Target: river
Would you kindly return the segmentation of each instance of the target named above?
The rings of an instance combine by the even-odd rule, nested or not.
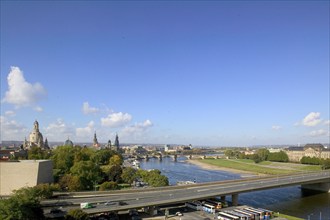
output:
[[[259,207],[290,215],[312,220],[330,220],[330,193],[303,193],[298,185],[292,187],[286,187],[268,190],[259,191],[247,193],[243,193],[239,195],[239,203],[255,207]],[[152,157],[148,162],[144,160],[140,162],[141,169],[157,169],[161,171],[163,175],[167,176],[171,185],[175,185],[179,181],[196,181],[197,183],[215,181],[235,179],[239,179],[242,177],[238,174],[224,171],[214,170],[207,170],[193,164],[186,162],[186,158],[180,157],[176,163],[172,158],[166,158],[161,161]],[[230,200],[230,195],[226,198]]]

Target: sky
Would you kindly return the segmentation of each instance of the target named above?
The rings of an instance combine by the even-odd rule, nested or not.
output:
[[[95,132],[99,142],[106,143],[109,139],[113,142],[117,133],[121,143],[181,144],[197,146],[238,146],[319,143],[329,143],[329,1],[85,1],[1,1],[1,64],[1,140],[24,140],[32,130],[34,121],[38,120],[41,132],[48,141],[64,141],[68,138],[74,142],[92,142]]]

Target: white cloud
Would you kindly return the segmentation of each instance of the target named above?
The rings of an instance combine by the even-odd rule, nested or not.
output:
[[[7,116],[14,116],[17,114],[13,111],[9,110],[10,111],[6,111],[5,114]]]
[[[328,126],[330,125],[330,120],[326,120],[325,122],[324,120],[324,124]]]
[[[49,124],[45,131],[44,138],[47,137],[48,140],[55,141],[63,141],[67,139],[68,137],[72,137],[74,134],[75,133],[73,127],[67,125],[63,120],[59,118],[56,122]]]
[[[88,114],[97,113],[99,112],[99,109],[94,107],[91,107],[88,102],[84,102],[83,105],[82,110],[84,114]]]
[[[122,132],[126,135],[133,134],[141,133],[148,129],[149,128],[153,126],[153,123],[148,119],[141,123],[137,123],[135,124],[124,128]]]
[[[318,129],[320,130],[311,131],[309,134],[309,136],[314,137],[329,136],[329,132],[323,129]]]
[[[23,141],[25,136],[26,137],[29,133],[29,132],[25,126],[19,123],[14,120],[9,120],[5,117],[4,116],[0,116],[0,120],[1,130],[0,128],[1,136],[1,141],[4,140],[21,140]]]
[[[306,126],[309,126],[310,127],[318,125],[321,121],[320,117],[320,113],[318,112],[312,112],[310,113],[302,120],[302,124]]]
[[[113,127],[120,127],[126,124],[131,121],[132,117],[130,114],[126,113],[118,112],[120,113],[114,113],[110,114],[105,118],[101,118],[101,124],[102,126]]]
[[[94,121],[90,121],[86,127],[80,128],[76,128],[76,136],[79,137],[84,138],[88,137],[90,140],[93,134],[94,126]]]
[[[12,104],[16,106],[16,107],[29,106],[35,106],[36,103],[43,99],[46,95],[46,91],[40,83],[31,84],[25,80],[23,73],[18,67],[11,67],[11,69],[9,73],[7,78],[8,84],[8,91],[6,91],[5,96],[2,101],[3,102]]]
[[[274,130],[281,130],[282,128],[282,127],[277,125],[273,125],[272,128]]]
[[[42,112],[43,110],[43,108],[39,106],[37,106],[33,109],[38,112]]]

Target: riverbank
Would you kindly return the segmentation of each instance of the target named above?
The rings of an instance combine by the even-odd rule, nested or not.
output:
[[[229,172],[241,175],[242,178],[256,176],[263,175],[265,174],[261,174],[253,172],[236,169],[225,167],[223,167],[206,163],[199,159],[191,159],[193,160],[188,160],[185,162],[198,166],[203,169],[210,170],[216,170]]]
[[[245,173],[245,172],[256,175],[283,175],[295,173],[300,172],[304,172],[315,171],[320,170],[320,166],[310,165],[296,164],[288,163],[284,163],[265,161],[261,162],[257,164],[252,160],[242,159],[206,159],[202,160],[190,160],[188,161],[197,165],[202,166],[206,169],[221,170],[238,173]]]

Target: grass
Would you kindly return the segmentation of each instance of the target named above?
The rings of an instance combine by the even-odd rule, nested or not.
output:
[[[247,159],[205,159],[200,161],[202,162],[221,167],[229,168],[256,173],[275,175],[282,174],[287,174],[299,172],[320,171],[322,167],[319,165],[306,165],[291,163],[283,163],[267,161],[263,161],[257,164],[253,160]]]
[[[236,162],[235,160],[219,159],[204,159],[206,160],[201,160],[201,162],[222,167],[235,169],[240,170],[247,171],[255,173],[268,174],[274,175],[281,174],[288,174],[298,172],[295,170],[291,170],[275,168],[272,168],[261,166],[257,164],[252,163],[249,161],[245,162],[244,160],[239,160]]]
[[[276,217],[286,218],[288,220],[303,220],[305,219],[296,217],[283,214],[280,214],[276,213],[275,216]]]

